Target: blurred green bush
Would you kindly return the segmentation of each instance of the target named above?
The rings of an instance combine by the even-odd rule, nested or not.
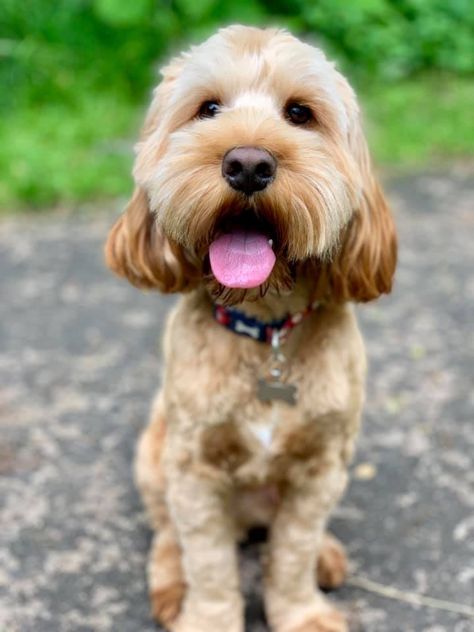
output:
[[[257,0],[234,1],[226,0],[45,0],[0,0],[0,132],[2,139],[0,150],[0,206],[21,202],[34,205],[121,194],[130,186],[127,176],[131,161],[127,143],[119,140],[131,137],[147,94],[155,81],[157,61],[194,41],[200,41],[221,25],[234,22],[287,25],[296,34],[318,39],[367,97],[369,110],[381,109],[389,118],[400,106],[420,107],[442,118],[442,134],[427,146],[423,134],[415,134],[415,142],[392,148],[392,143],[404,135],[403,116],[389,122],[390,130],[376,141],[381,158],[396,161],[429,158],[432,152],[464,153],[472,148],[473,138],[464,127],[469,125],[467,104],[473,95],[471,76],[474,70],[474,13],[470,0]],[[440,114],[432,99],[443,101]],[[444,85],[450,94],[441,94]]]

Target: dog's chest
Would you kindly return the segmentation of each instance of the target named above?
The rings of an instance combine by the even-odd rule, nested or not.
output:
[[[274,428],[272,423],[259,422],[259,423],[252,425],[251,429],[265,451],[269,451],[272,443]]]
[[[281,407],[273,403],[268,408],[257,417],[253,419],[248,419],[244,422],[247,430],[250,434],[257,439],[260,450],[266,454],[270,454],[271,448],[282,419]]]
[[[247,475],[251,473],[252,478],[258,470],[258,478],[264,479],[266,470],[277,455],[281,453],[282,443],[282,429],[285,422],[281,404],[260,405],[243,407],[233,421],[220,423],[207,428],[203,433],[201,445],[204,458],[211,465],[235,475],[244,482]]]
[[[264,485],[291,478],[299,468],[320,460],[329,443],[329,435],[336,429],[327,424],[320,424],[317,419],[299,418],[288,414],[288,408],[282,402],[259,409],[260,415],[246,416],[243,409],[237,419],[208,427],[202,436],[201,453],[207,464],[226,472],[236,483],[245,487]]]

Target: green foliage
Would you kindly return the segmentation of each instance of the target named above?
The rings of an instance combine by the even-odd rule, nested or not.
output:
[[[154,8],[154,0],[135,0],[132,2],[126,2],[114,0],[95,0],[94,5],[95,13],[108,24],[118,27],[140,25],[152,17]]]
[[[0,174],[0,208],[12,207],[19,204],[37,207],[61,202],[68,204],[97,197],[115,196],[127,193],[131,187],[130,173],[132,164],[131,144],[129,140],[130,128],[134,126],[138,129],[138,119],[141,114],[140,108],[133,109],[130,104],[111,95],[96,94],[93,99],[83,97],[73,107],[66,103],[53,102],[38,108],[23,108],[0,121]]]
[[[377,160],[382,164],[406,167],[421,164],[446,160],[474,154],[474,127],[472,113],[472,105],[474,101],[474,83],[469,79],[457,77],[428,77],[416,80],[406,80],[388,85],[373,85],[365,89],[361,95],[368,125],[368,130],[371,148]]]
[[[319,0],[313,3],[299,0],[302,24],[312,32],[319,33],[349,69],[361,76],[388,79],[409,77],[424,70],[436,70],[460,73],[474,72],[474,14],[470,0],[371,0],[358,0],[352,3],[345,0]]]
[[[399,161],[414,157],[431,157],[431,151],[472,151],[472,132],[468,131],[467,102],[470,78],[474,70],[474,14],[470,0],[247,0],[240,3],[229,0],[45,0],[0,0],[0,171],[0,207],[19,203],[40,205],[122,193],[129,187],[130,154],[118,140],[134,137],[140,113],[152,85],[156,82],[157,62],[188,44],[203,39],[220,25],[234,22],[283,25],[311,40],[316,37],[368,96],[369,107],[379,119],[384,112],[396,118],[384,120],[388,128],[375,138],[381,157]],[[434,132],[436,144],[425,138],[415,119],[424,107],[434,118],[446,116]],[[443,76],[444,86],[456,87],[444,101],[434,81],[418,79],[426,75]],[[394,150],[399,131],[403,139]],[[397,108],[404,113],[397,117]]]

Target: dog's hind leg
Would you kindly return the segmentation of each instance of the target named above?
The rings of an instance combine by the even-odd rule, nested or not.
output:
[[[149,555],[147,570],[149,591],[152,615],[154,619],[169,628],[179,615],[186,588],[183,575],[181,560],[181,550],[173,527],[170,525],[159,532],[155,533]]]
[[[334,536],[327,531],[323,537],[320,547],[316,570],[317,576],[317,582],[320,588],[327,590],[331,590],[340,587],[343,583],[347,575],[348,565],[347,556],[343,544]]]
[[[151,603],[152,616],[168,628],[179,614],[185,591],[185,585],[181,561],[181,552],[176,533],[168,512],[165,499],[165,483],[161,463],[161,458],[166,432],[165,423],[155,404],[150,424],[141,435],[137,448],[135,467],[136,482],[141,494],[150,523],[155,532],[150,550],[147,569],[149,591]]]
[[[153,407],[150,422],[140,436],[137,447],[135,461],[135,481],[140,492],[151,527],[156,531],[168,525],[169,517],[165,497],[165,480],[161,461],[166,435],[166,425],[163,417],[160,413],[159,398]]]

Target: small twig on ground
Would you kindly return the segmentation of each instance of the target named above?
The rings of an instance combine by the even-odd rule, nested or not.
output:
[[[470,618],[474,618],[474,608],[468,605],[434,598],[416,593],[402,591],[394,587],[381,584],[360,576],[352,576],[347,579],[347,584],[388,598],[416,605],[464,615]]]

